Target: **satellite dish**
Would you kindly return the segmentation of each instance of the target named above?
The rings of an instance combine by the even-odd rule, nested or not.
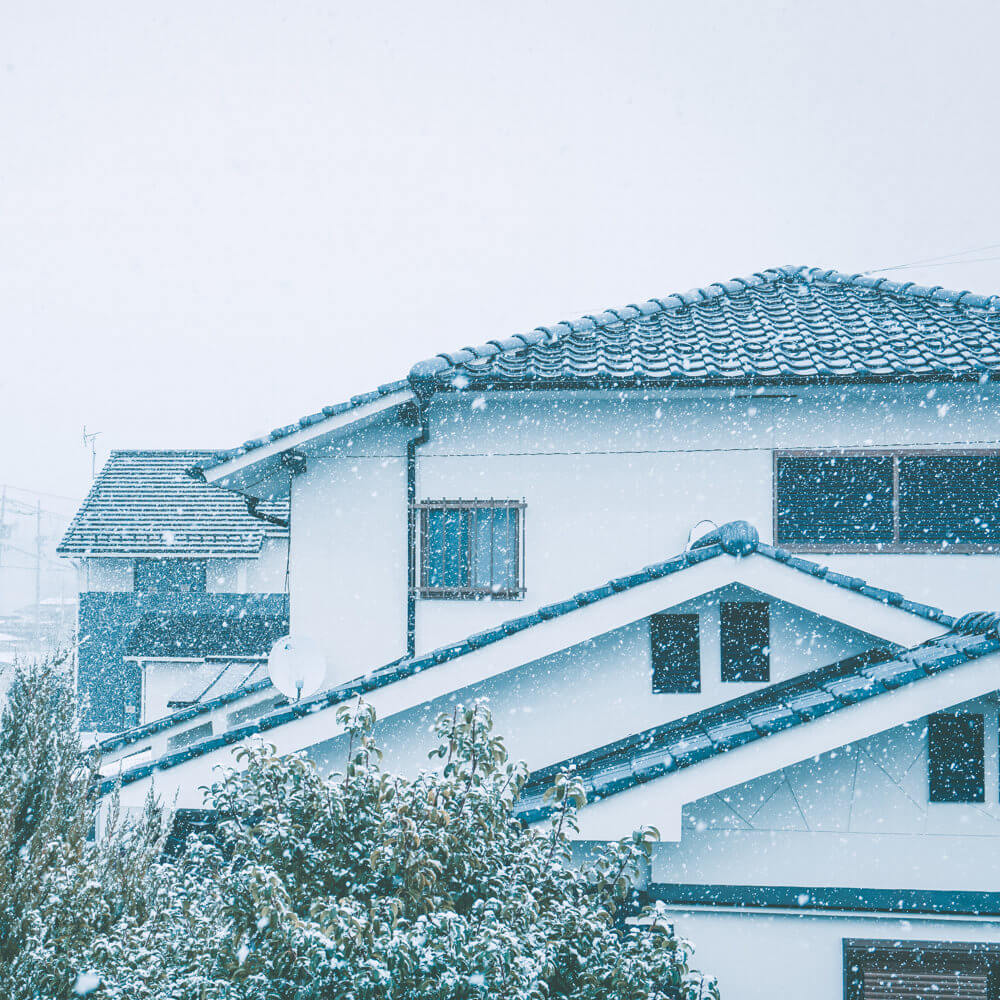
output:
[[[268,673],[275,687],[286,696],[297,700],[311,695],[320,689],[326,677],[326,660],[317,642],[307,637],[289,635],[278,639],[271,648],[268,659]]]

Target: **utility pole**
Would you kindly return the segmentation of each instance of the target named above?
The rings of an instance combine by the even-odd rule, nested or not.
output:
[[[0,490],[0,568],[2,568],[5,547],[6,529],[6,519],[7,487],[5,483]],[[3,612],[4,607],[3,603],[2,584],[3,581],[2,574],[0,574],[0,612]]]
[[[35,584],[35,628],[36,650],[41,653],[41,576],[42,554],[42,537],[41,524],[42,512],[40,500],[36,504],[36,519]]]

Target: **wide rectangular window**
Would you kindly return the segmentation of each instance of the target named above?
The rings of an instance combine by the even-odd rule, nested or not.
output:
[[[147,593],[164,592],[206,592],[207,563],[202,559],[140,559],[135,561],[134,576],[134,591]]]
[[[723,602],[720,606],[721,678],[725,682],[767,682],[769,678],[770,652],[770,605],[766,602]]]
[[[916,551],[955,552],[994,551],[1000,548],[1000,452],[932,452],[907,450],[826,453],[776,452],[774,460],[775,504],[775,537],[777,544],[804,550],[898,552]]]
[[[476,598],[481,597],[516,598],[524,594],[523,524],[525,505],[522,501],[426,501],[418,505],[420,545],[419,592],[422,597],[439,598]]]
[[[700,693],[700,637],[699,616],[695,614],[654,614],[649,618],[652,668],[652,693]]]
[[[984,745],[984,716],[974,713],[937,713],[928,717],[928,758],[929,800],[934,803],[985,802]]]

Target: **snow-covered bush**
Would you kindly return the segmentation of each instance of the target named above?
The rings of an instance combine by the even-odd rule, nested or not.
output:
[[[72,677],[58,658],[23,665],[14,672],[0,722],[0,982],[4,996],[22,1000],[43,1000],[70,995],[80,976],[78,957],[86,952],[95,936],[113,930],[126,912],[141,922],[146,915],[148,875],[159,854],[160,817],[150,808],[139,823],[121,824],[111,810],[100,843],[93,838],[98,803],[94,791],[97,758],[82,750]]]
[[[253,998],[257,1000],[472,1000],[476,998],[607,1000],[711,997],[717,994],[688,965],[689,949],[656,912],[640,927],[625,926],[620,907],[655,834],[644,830],[582,865],[571,863],[569,837],[583,793],[570,777],[562,777],[552,790],[552,824],[541,833],[523,828],[513,807],[527,775],[524,765],[512,762],[483,705],[455,711],[437,722],[439,767],[410,780],[385,772],[373,737],[374,711],[362,703],[341,712],[352,738],[344,773],[325,779],[307,758],[280,758],[265,747],[239,750],[241,768],[226,774],[208,793],[211,804],[223,818],[214,841],[193,842],[178,864],[153,873],[145,920],[129,916],[96,941],[84,960],[101,978],[96,996],[123,998]]]

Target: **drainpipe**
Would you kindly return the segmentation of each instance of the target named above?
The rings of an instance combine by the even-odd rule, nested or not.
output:
[[[406,466],[407,481],[406,485],[407,513],[407,554],[406,655],[409,659],[415,656],[416,644],[415,632],[416,628],[416,599],[417,585],[416,548],[416,449],[427,442],[429,438],[429,430],[424,402],[420,401],[417,406],[417,418],[420,430],[419,434],[407,443]]]

